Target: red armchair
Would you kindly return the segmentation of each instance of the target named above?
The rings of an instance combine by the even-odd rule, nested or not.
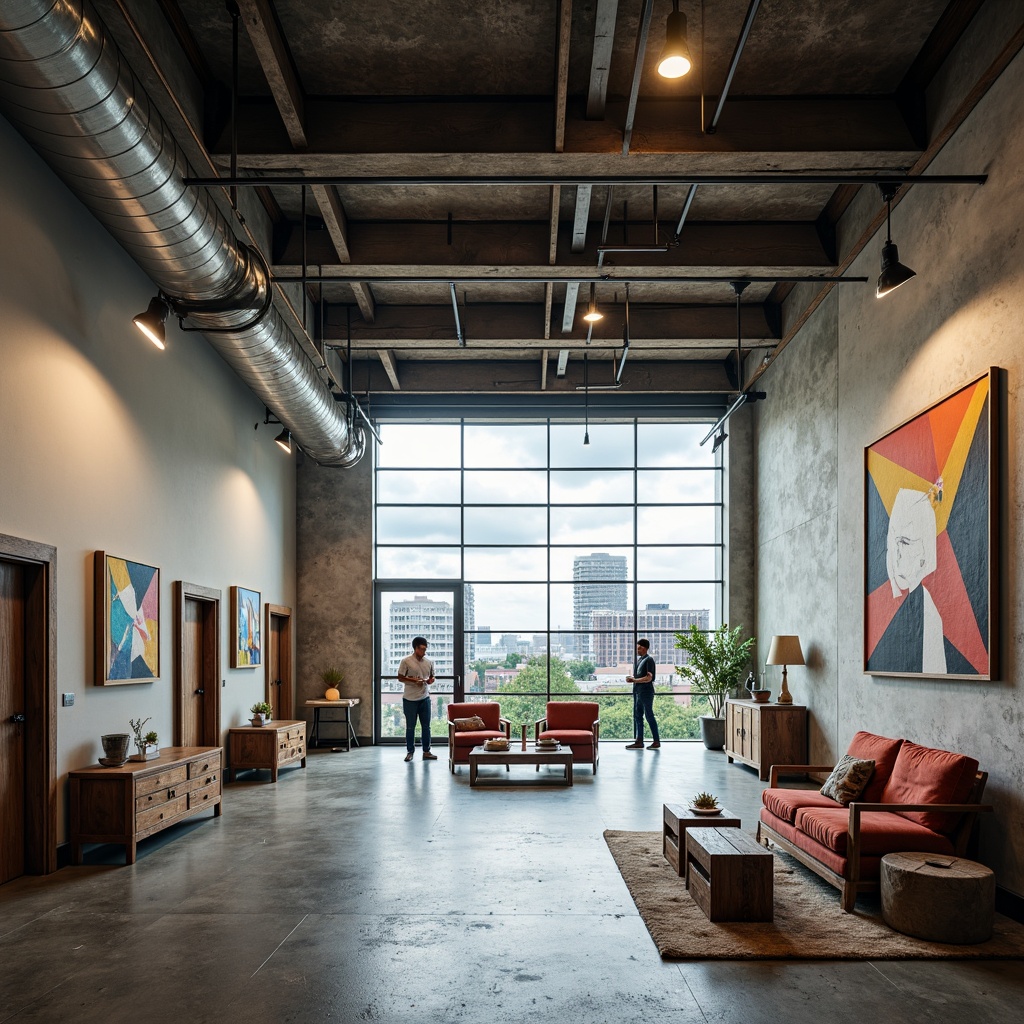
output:
[[[571,748],[574,765],[578,762],[591,762],[595,774],[598,768],[599,752],[599,703],[586,701],[551,701],[546,704],[546,717],[535,722],[535,739],[552,738]]]
[[[468,764],[470,750],[493,738],[510,738],[511,722],[500,716],[500,706],[496,701],[473,703],[450,703],[447,707],[449,738],[449,770],[454,774],[458,764]],[[455,719],[467,719],[477,717],[483,720],[485,728],[474,730],[457,730],[455,723]]]

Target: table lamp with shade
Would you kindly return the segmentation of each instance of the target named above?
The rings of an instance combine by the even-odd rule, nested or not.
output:
[[[772,639],[766,665],[783,665],[781,692],[777,700],[777,704],[793,704],[793,699],[787,684],[787,665],[804,665],[805,663],[798,635],[775,635]]]

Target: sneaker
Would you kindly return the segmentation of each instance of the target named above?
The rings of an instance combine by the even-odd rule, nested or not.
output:
[[[648,749],[657,749],[661,747],[660,741],[655,741],[648,745]]]
[[[644,749],[644,745],[643,742],[633,742],[633,743],[626,745],[625,749]]]
[[[425,751],[423,754],[423,760],[436,760],[437,756],[433,754],[429,751]],[[409,758],[411,759],[412,754]]]
[[[414,756],[412,751],[406,753],[404,760],[406,762],[411,762]]]

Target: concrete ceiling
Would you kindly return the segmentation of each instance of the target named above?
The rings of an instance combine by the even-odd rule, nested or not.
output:
[[[835,183],[702,184],[692,193],[686,175],[920,174],[938,143],[927,89],[983,5],[981,0],[764,0],[755,13],[715,133],[707,131],[751,5],[750,0],[682,0],[695,70],[676,83],[655,74],[671,0],[516,0],[487,4],[445,0],[239,0],[239,96],[234,138],[239,174],[270,182],[246,193],[279,279],[310,275],[345,276],[345,282],[307,282],[307,327],[313,345],[341,346],[369,364],[370,390],[488,390],[495,361],[531,362],[537,390],[558,389],[554,368],[561,349],[578,368],[584,350],[608,367],[622,352],[626,281],[630,282],[630,367],[648,362],[642,386],[727,393],[738,386],[727,368],[736,348],[737,321],[731,277],[760,277],[742,295],[743,350],[771,354],[785,337],[793,275],[842,275],[851,244],[837,241],[836,224],[859,193],[872,193],[870,236],[882,211],[876,190]],[[224,4],[201,0],[95,0],[202,175],[229,173],[231,149],[232,18]],[[589,334],[582,322],[590,287],[565,278],[593,277],[606,318]],[[648,4],[651,10],[631,126],[627,131],[640,31]],[[603,238],[607,245],[668,244],[667,252],[597,253]],[[540,178],[537,184],[481,184],[479,176]],[[643,183],[586,184],[598,176],[645,177]],[[302,189],[277,178],[307,176],[305,233]],[[455,287],[465,345],[458,341],[450,283]]]

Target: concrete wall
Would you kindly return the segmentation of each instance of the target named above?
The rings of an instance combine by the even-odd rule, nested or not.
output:
[[[102,757],[101,733],[129,731],[128,718],[148,717],[164,743],[172,742],[173,680],[172,582],[181,580],[222,590],[223,653],[222,728],[244,723],[251,703],[264,697],[264,669],[229,669],[229,586],[242,585],[262,592],[263,601],[294,606],[294,463],[272,444],[272,428],[252,429],[265,410],[201,336],[169,329],[168,350],[159,353],[130,323],[156,291],[152,283],[4,120],[0,117],[0,428],[0,533],[57,546],[58,691],[76,694],[75,707],[57,709],[57,767],[60,774],[58,834],[66,839],[66,772]],[[161,679],[156,682],[104,688],[93,686],[92,563],[97,549],[161,567]]]
[[[986,186],[917,187],[893,212],[893,236],[904,262],[918,270],[917,278],[881,301],[871,285],[836,288],[763,378],[770,399],[759,408],[756,442],[758,465],[758,633],[762,638],[782,629],[799,633],[809,656],[809,667],[790,671],[795,698],[811,707],[811,759],[830,759],[843,750],[859,728],[970,753],[991,773],[987,794],[997,811],[984,820],[982,859],[996,870],[1000,885],[1024,894],[1024,696],[1021,692],[1019,642],[1024,626],[1020,577],[1023,542],[1018,524],[1024,499],[1018,394],[1024,351],[1021,341],[1024,306],[1022,259],[1024,128],[1019,99],[1024,93],[1024,60],[1018,55],[930,167],[929,173],[989,173]],[[992,365],[1004,367],[1008,381],[1003,444],[1001,670],[997,682],[890,679],[862,673],[864,447],[920,410],[983,373]],[[879,233],[849,270],[875,279],[883,236]],[[863,216],[863,205],[880,201],[863,189],[848,216]]]

